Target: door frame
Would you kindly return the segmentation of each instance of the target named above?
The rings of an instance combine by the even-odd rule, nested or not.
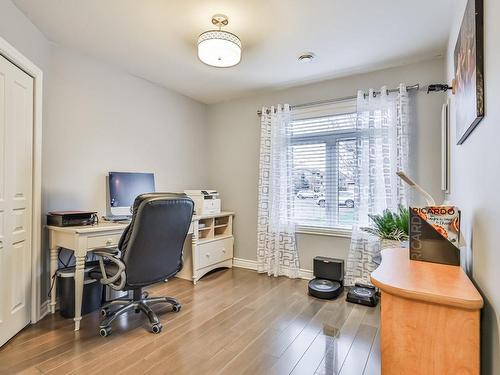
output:
[[[31,323],[36,323],[41,317],[41,279],[43,272],[41,259],[41,230],[42,226],[41,205],[41,184],[42,150],[42,115],[43,87],[43,74],[42,70],[4,39],[0,36],[0,54],[34,79],[33,118],[33,165],[32,188],[32,223],[31,268],[31,310],[30,314],[31,318]]]

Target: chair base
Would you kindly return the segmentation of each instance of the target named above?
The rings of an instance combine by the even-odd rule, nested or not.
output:
[[[170,297],[155,297],[149,298],[147,292],[143,292],[140,290],[134,290],[134,298],[119,298],[105,303],[101,308],[101,314],[104,318],[99,325],[99,334],[104,337],[111,334],[111,323],[119,316],[134,309],[136,313],[142,312],[147,316],[151,325],[151,331],[154,333],[160,333],[162,329],[161,323],[157,315],[150,307],[152,305],[158,303],[168,303],[172,305],[172,310],[175,312],[179,312],[181,308],[181,304],[174,298]],[[109,311],[112,306],[121,306],[117,311]]]

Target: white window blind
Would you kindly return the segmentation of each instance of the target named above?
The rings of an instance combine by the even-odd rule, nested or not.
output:
[[[333,104],[310,110],[295,110],[293,114],[292,132],[293,177],[294,199],[294,214],[297,224],[303,226],[327,228],[350,228],[353,222],[355,185],[354,174],[356,163],[357,136],[356,131],[356,109],[354,101]]]

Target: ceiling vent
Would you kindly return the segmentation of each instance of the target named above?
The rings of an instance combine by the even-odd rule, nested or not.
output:
[[[310,52],[304,52],[298,57],[298,61],[304,63],[308,63],[314,60],[316,56],[315,55],[314,53]]]

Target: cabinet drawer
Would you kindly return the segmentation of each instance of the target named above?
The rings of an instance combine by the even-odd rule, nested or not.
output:
[[[222,261],[233,258],[233,237],[221,240],[217,240],[198,245],[198,260],[199,268],[203,268]]]
[[[119,234],[109,234],[107,235],[91,236],[87,238],[87,248],[91,249],[95,248],[104,247],[110,247],[117,246],[120,238],[122,236]]]

